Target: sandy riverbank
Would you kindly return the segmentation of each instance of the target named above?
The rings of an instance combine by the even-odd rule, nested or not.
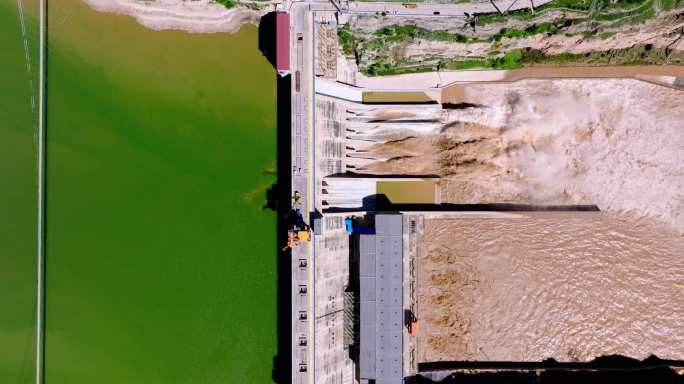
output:
[[[264,5],[261,10],[255,10],[239,7],[228,9],[212,0],[157,0],[153,2],[138,0],[83,0],[97,11],[118,13],[133,17],[138,22],[148,28],[156,30],[165,30],[169,29],[182,30],[194,33],[237,32],[241,26],[247,23],[257,25],[260,19],[270,8]]]

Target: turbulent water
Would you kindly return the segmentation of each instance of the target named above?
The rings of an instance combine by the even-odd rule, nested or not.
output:
[[[368,164],[364,170],[375,173],[435,173],[442,176],[443,198],[450,203],[501,202],[555,204],[595,203],[604,211],[630,212],[655,218],[684,232],[684,92],[635,80],[527,80],[509,84],[468,85],[465,89],[465,103],[462,109],[434,111],[431,117],[440,122],[423,125],[388,142],[381,142],[367,149],[369,154],[381,157],[389,152],[402,155]]]
[[[427,219],[419,253],[419,299],[418,316],[422,323],[419,350],[419,361],[465,360],[539,361],[548,358],[564,361],[586,361],[601,355],[618,354],[643,359],[653,354],[666,359],[684,359],[684,265],[681,253],[684,248],[684,239],[672,230],[632,216],[600,213],[553,213],[491,219]]]

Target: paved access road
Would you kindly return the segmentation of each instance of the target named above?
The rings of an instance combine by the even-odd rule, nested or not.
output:
[[[497,12],[497,9],[489,2],[445,4],[411,3],[415,4],[415,8],[408,8],[398,2],[349,2],[348,7],[349,13],[379,13],[384,12],[390,15],[415,16],[454,16],[463,17],[465,13],[486,13]],[[534,1],[533,5],[536,7],[550,2],[554,0],[500,0],[495,2],[497,7],[502,11],[529,8]]]

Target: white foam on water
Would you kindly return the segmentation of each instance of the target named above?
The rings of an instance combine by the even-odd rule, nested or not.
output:
[[[566,196],[570,202],[589,202],[597,204],[602,210],[631,212],[660,219],[684,232],[684,92],[635,80],[529,80],[507,85],[479,85],[467,89],[468,99],[489,106],[498,123],[506,129],[501,138],[503,146],[515,149],[501,152],[491,161],[500,166],[514,169],[521,177],[521,182],[541,197]]]

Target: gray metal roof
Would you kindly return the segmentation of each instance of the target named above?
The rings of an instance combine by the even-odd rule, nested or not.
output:
[[[401,214],[380,214],[375,216],[376,235],[360,235],[360,376],[365,379],[375,379],[377,384],[395,384],[403,382],[403,243],[402,239],[403,223]]]

